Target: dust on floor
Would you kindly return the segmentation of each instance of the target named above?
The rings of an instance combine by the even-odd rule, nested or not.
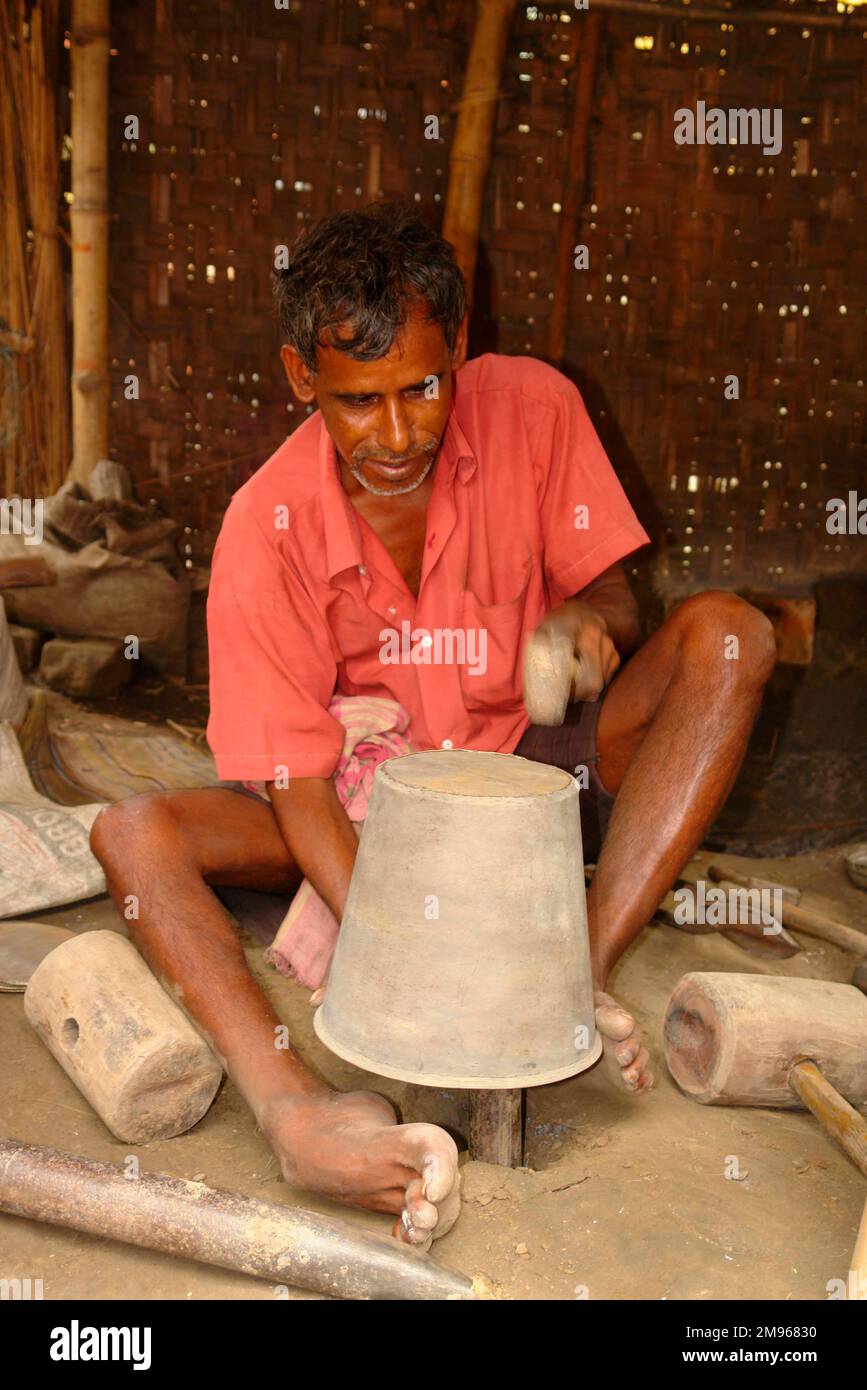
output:
[[[689,969],[794,975],[849,982],[855,957],[800,933],[801,954],[781,962],[755,958],[720,936],[691,936],[663,926],[646,928],[619,964],[610,988],[639,1017],[658,1078],[653,1091],[636,1099],[620,1089],[605,1060],[580,1077],[528,1091],[526,1168],[513,1171],[470,1162],[463,1167],[464,1201],[460,1222],[432,1251],[437,1260],[470,1276],[481,1274],[501,1297],[516,1299],[825,1299],[829,1280],[845,1280],[864,1197],[863,1179],[807,1112],[701,1107],[682,1096],[666,1073],[660,1045],[665,1002],[678,979]],[[43,1278],[45,1299],[270,1299],[284,1295],[267,1282],[17,1218],[1,1216],[2,1277]],[[0,1053],[3,1063],[0,1133],[120,1164],[132,1150],[111,1136],[26,1023],[20,994],[0,996]],[[233,1084],[226,1081],[207,1116],[188,1135],[135,1148],[143,1171],[157,1171],[341,1216],[359,1226],[387,1232],[391,1219],[351,1210],[286,1187],[273,1156]],[[375,1088],[392,1098],[404,1118],[456,1124],[458,1097],[365,1074],[329,1054],[314,1034],[307,992],[263,965],[261,945],[245,938],[247,960],[310,1064],[340,1089]],[[865,898],[847,881],[840,847],[786,860],[715,859],[808,889],[807,901],[855,927],[865,928]],[[123,929],[123,921],[107,898],[35,917],[79,930]]]

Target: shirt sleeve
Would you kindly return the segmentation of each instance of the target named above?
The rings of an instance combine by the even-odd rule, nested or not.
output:
[[[228,508],[215,549],[207,607],[210,678],[210,716],[206,733],[221,779],[275,780],[280,774],[298,777],[329,777],[335,770],[343,747],[344,731],[340,722],[327,713],[338,675],[328,627],[297,573],[270,543],[251,515]]]
[[[556,389],[547,393],[544,403],[535,401],[530,436],[538,442],[534,458],[537,480],[546,577],[550,586],[565,597],[578,593],[617,561],[650,541],[638,520],[592,424],[580,394],[570,381],[558,373]]]

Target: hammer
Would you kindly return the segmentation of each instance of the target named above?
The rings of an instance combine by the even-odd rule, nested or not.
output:
[[[574,637],[562,625],[550,625],[535,631],[527,642],[524,654],[523,677],[523,698],[526,711],[534,725],[558,726],[563,724],[579,666],[575,651]]]
[[[748,890],[758,888],[778,889],[781,893],[781,920],[784,925],[826,941],[860,956],[867,956],[867,934],[838,922],[813,908],[809,908],[799,904],[800,894],[785,885],[768,880],[746,876],[732,869],[712,863],[708,868],[708,877],[722,886],[734,885]]]
[[[809,1109],[867,1177],[867,1120],[853,1107],[867,1102],[867,998],[850,985],[819,980],[714,972],[687,973],[674,989],[666,1011],[664,1037],[666,1064],[680,1089],[701,1103]]]
[[[800,904],[800,889],[752,876],[747,876],[712,863],[708,870],[709,876],[720,885],[733,885],[750,889],[759,888],[777,889],[782,893],[781,922],[806,934],[819,938],[862,957],[852,976],[852,984],[867,995],[867,934],[831,919],[824,914]],[[794,940],[789,934],[785,933],[790,943]]]

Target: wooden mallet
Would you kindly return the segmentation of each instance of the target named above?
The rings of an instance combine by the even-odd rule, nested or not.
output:
[[[867,1175],[867,1120],[853,1107],[867,1103],[867,998],[850,985],[818,980],[716,972],[693,972],[682,977],[669,1000],[664,1027],[665,1058],[671,1075],[685,1094],[702,1103],[810,1109],[832,1138],[842,1147],[863,1174]]]

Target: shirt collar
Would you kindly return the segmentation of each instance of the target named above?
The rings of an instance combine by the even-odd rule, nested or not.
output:
[[[320,493],[323,511],[327,569],[329,580],[341,571],[362,564],[363,553],[356,513],[342,485],[335,446],[320,416],[319,462],[320,466]],[[452,408],[442,440],[435,473],[439,482],[453,488],[456,480],[465,485],[475,473],[477,461]]]

